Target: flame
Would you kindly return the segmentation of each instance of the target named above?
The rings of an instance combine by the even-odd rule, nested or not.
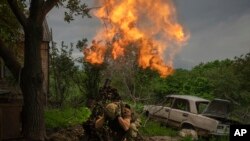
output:
[[[115,42],[113,45],[112,55],[114,59],[116,59],[120,56],[123,56],[124,54],[124,48],[123,48],[121,43]]]
[[[99,18],[105,24],[95,37],[96,41],[104,41],[106,42],[92,43],[92,46],[84,51],[85,59],[87,61],[94,64],[99,64],[103,63],[105,54],[107,49],[111,47],[113,60],[119,57],[124,56],[126,48],[130,43],[136,43],[138,48],[138,63],[141,68],[150,68],[157,71],[163,78],[173,73],[173,59],[182,44],[190,37],[184,33],[184,28],[176,21],[176,10],[171,0],[98,0],[103,6],[95,12],[95,16]]]
[[[104,46],[102,46],[95,42],[97,41],[93,40],[92,42],[92,46],[91,47],[84,50],[85,58],[87,62],[89,62],[93,64],[102,64],[103,62],[106,50]]]

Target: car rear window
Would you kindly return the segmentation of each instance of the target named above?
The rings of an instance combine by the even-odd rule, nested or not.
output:
[[[177,109],[190,112],[189,102],[187,100],[183,99],[175,99],[173,106],[174,109]]]
[[[167,97],[164,103],[164,106],[167,107],[171,107],[174,99],[171,97]]]

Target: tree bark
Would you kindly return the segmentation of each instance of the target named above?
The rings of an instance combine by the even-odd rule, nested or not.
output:
[[[21,76],[21,84],[20,84],[23,94],[23,99],[24,101],[22,118],[23,122],[23,134],[27,140],[32,140],[43,141],[46,134],[44,118],[44,112],[45,96],[42,87],[43,77],[41,63],[40,48],[42,39],[42,35],[43,29],[42,24],[36,22],[36,21],[28,20],[28,28],[25,29],[25,51],[24,49],[25,54],[24,65]]]
[[[23,126],[22,130],[26,140],[39,141],[43,141],[46,134],[44,118],[44,111],[45,97],[42,86],[43,82],[43,75],[42,71],[40,51],[41,43],[43,35],[43,29],[42,25],[46,15],[57,3],[60,0],[30,0],[29,14],[28,18],[21,9],[18,4],[19,0],[8,0],[8,3],[14,14],[23,27],[25,35],[24,61],[24,65],[21,74],[21,79],[20,86],[22,90],[23,96],[22,126]],[[0,53],[0,56],[3,56],[4,62],[6,63],[16,79],[19,80],[19,71],[21,67],[14,58],[16,58],[4,48],[4,43],[0,39],[0,51],[4,51],[6,54]]]
[[[10,50],[6,46],[0,37],[0,55],[4,61],[6,66],[7,66],[13,75],[16,80],[17,80],[18,82],[20,73],[21,69],[21,66],[19,62],[18,62],[16,57],[12,54],[15,54]]]

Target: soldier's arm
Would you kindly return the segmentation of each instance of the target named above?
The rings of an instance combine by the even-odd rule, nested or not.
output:
[[[130,118],[126,118],[118,117],[118,120],[123,129],[126,131],[130,128],[130,121],[131,119]]]
[[[104,116],[102,116],[96,120],[95,124],[95,128],[101,128],[103,125],[105,121],[105,120]]]

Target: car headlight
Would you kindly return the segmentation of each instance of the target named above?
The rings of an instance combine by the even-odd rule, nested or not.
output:
[[[216,133],[222,135],[230,134],[229,133],[229,125],[219,124],[217,127]]]

